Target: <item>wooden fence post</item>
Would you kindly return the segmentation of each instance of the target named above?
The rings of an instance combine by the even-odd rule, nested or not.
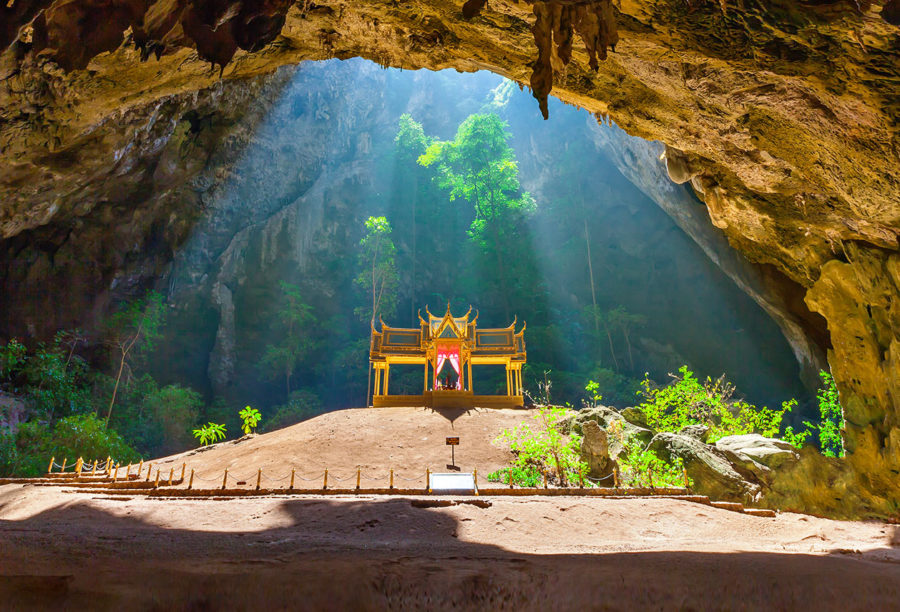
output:
[[[158,488],[159,484],[160,476],[160,468],[158,468],[154,484],[154,488]]]
[[[110,472],[110,464],[111,458],[109,455],[106,459],[106,471],[108,475]]]
[[[328,474],[328,469],[326,468],[324,473],[323,490],[327,490]]]
[[[223,478],[222,490],[225,490],[227,484],[227,480],[228,470],[226,467]]]
[[[394,471],[392,467],[390,470],[390,476],[389,489],[393,491],[394,485]]]
[[[544,471],[543,474],[543,485],[544,489],[547,489],[548,487],[548,480],[546,471]]]
[[[186,463],[183,462],[181,473],[180,481],[182,484],[185,476],[186,464]]]
[[[357,472],[356,487],[356,491],[360,490],[361,470],[358,466]]]
[[[143,459],[141,459],[139,465],[139,467],[137,475],[138,479],[139,479],[142,473],[143,465]]]
[[[52,456],[49,464],[47,472],[48,474],[52,473],[52,470],[55,459],[55,456]]]
[[[82,457],[79,457],[76,462],[75,472],[79,478],[81,475],[82,468],[83,464],[83,460]]]
[[[115,469],[113,478],[113,482],[116,482],[119,468],[119,464],[117,462],[115,465]]]
[[[170,468],[170,472],[168,480],[168,486],[172,486],[173,482],[174,470],[174,466]]]
[[[685,489],[690,489],[690,484],[686,469],[687,468],[682,468],[683,473],[684,485]]]
[[[188,487],[189,490],[193,488],[192,487],[194,476],[194,470],[193,468],[190,475],[190,479]]]
[[[289,489],[293,491],[294,486],[295,476],[295,468],[292,468],[291,475],[290,485]]]
[[[65,471],[67,460],[68,459],[64,457],[64,461],[63,461],[61,469],[61,473],[64,473]]]
[[[473,482],[475,487],[476,493],[476,495],[478,490],[477,479],[477,469],[476,467],[473,471]]]
[[[258,468],[258,472],[256,486],[256,491],[260,490],[261,486],[261,468],[262,467]]]
[[[93,463],[92,469],[91,472],[91,476],[95,476],[96,474],[96,470],[98,465],[98,461],[96,458]]]
[[[430,467],[429,467],[427,468],[426,469],[426,491],[431,494],[430,479]]]
[[[130,476],[130,468],[132,464],[130,462],[127,466],[125,479],[127,480],[125,481],[129,480]]]
[[[511,490],[513,487],[513,475],[512,468],[508,468],[508,485]]]
[[[616,489],[619,489],[620,485],[619,469],[617,464],[613,471],[613,475],[614,485]]]
[[[148,470],[146,478],[146,481],[149,482],[151,478],[152,474],[152,470],[153,464],[151,463],[149,464],[148,465]]]

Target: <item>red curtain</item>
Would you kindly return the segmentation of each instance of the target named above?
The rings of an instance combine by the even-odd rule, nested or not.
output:
[[[434,372],[434,379],[433,388],[437,388],[438,377],[444,364],[449,360],[457,375],[456,389],[461,391],[461,367],[460,348],[458,344],[448,344],[444,345],[438,344],[436,350],[437,363]]]

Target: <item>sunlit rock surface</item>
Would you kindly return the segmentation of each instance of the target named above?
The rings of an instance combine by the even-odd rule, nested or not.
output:
[[[632,135],[665,143],[670,177],[690,183],[706,204],[712,223],[751,261],[771,266],[791,282],[783,298],[801,318],[803,290],[809,308],[825,317],[833,349],[828,354],[847,414],[850,460],[883,513],[898,513],[896,484],[900,411],[897,353],[900,342],[900,291],[896,265],[900,221],[898,9],[897,2],[751,3],[626,0],[610,8],[617,28],[596,26],[580,45],[557,39],[548,45],[548,34],[571,37],[569,26],[548,30],[556,3],[492,1],[465,20],[460,3],[438,1],[285,3],[277,0],[247,2],[20,0],[0,7],[0,79],[0,233],[6,258],[27,258],[36,239],[59,245],[59,257],[91,257],[78,244],[102,260],[101,280],[113,291],[124,267],[140,270],[126,278],[151,277],[186,232],[186,215],[170,215],[158,186],[174,190],[200,169],[166,162],[164,149],[191,147],[191,126],[203,121],[204,96],[215,96],[216,80],[252,77],[304,59],[362,56],[392,66],[491,70],[533,87],[541,98],[552,82],[553,95],[610,118]],[[32,261],[27,274],[53,278],[54,260]],[[593,70],[591,57],[616,39],[615,50]],[[77,296],[84,279],[55,279]],[[185,113],[165,111],[175,104]]]

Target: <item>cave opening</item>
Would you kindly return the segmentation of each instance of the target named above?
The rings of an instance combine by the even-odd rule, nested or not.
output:
[[[167,323],[163,338],[148,367],[159,384],[182,384],[202,391],[213,415],[229,406],[250,404],[282,423],[328,410],[365,405],[371,294],[365,278],[366,219],[383,217],[390,226],[395,277],[376,314],[393,326],[415,326],[419,309],[475,306],[482,322],[507,326],[514,317],[527,322],[528,362],[523,381],[532,398],[547,372],[554,402],[581,405],[588,380],[598,381],[605,403],[620,407],[633,405],[643,376],[662,385],[684,364],[702,377],[726,375],[749,402],[775,407],[792,396],[802,401],[795,418],[809,415],[810,397],[793,350],[772,318],[712,260],[736,256],[707,221],[709,236],[689,236],[666,211],[679,209],[707,215],[689,186],[674,184],[667,176],[663,145],[628,136],[616,126],[550,98],[550,121],[543,121],[530,94],[495,74],[385,70],[366,60],[306,62],[268,76],[239,118],[226,122],[205,107],[184,115],[179,155],[207,159],[191,183],[191,199],[203,208],[163,273],[150,284],[167,296]],[[468,146],[459,138],[467,123],[471,133],[500,126],[499,148],[509,147],[510,175],[498,191],[507,209],[478,210],[459,182],[465,172],[446,150]],[[421,385],[421,372],[415,371],[395,389]],[[290,313],[293,291],[308,314]],[[419,162],[430,151],[432,163]]]

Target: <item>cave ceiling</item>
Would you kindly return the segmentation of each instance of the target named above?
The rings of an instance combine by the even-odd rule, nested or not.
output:
[[[493,71],[533,90],[536,112],[547,113],[548,94],[616,123],[631,135],[663,142],[669,175],[677,183],[690,183],[707,208],[710,220],[748,260],[777,272],[775,279],[828,322],[828,354],[848,417],[847,446],[870,471],[900,471],[900,113],[900,0],[562,0],[550,2],[503,0],[322,1],[256,0],[11,0],[0,8],[0,237],[7,240],[90,216],[108,202],[141,207],[135,184],[145,185],[167,141],[180,130],[185,116],[170,116],[190,98],[221,96],[220,83],[251,79],[305,60],[362,57],[391,67]],[[173,189],[171,182],[186,181],[193,170],[187,166],[149,189]],[[900,500],[900,484],[880,484],[887,499]]]

